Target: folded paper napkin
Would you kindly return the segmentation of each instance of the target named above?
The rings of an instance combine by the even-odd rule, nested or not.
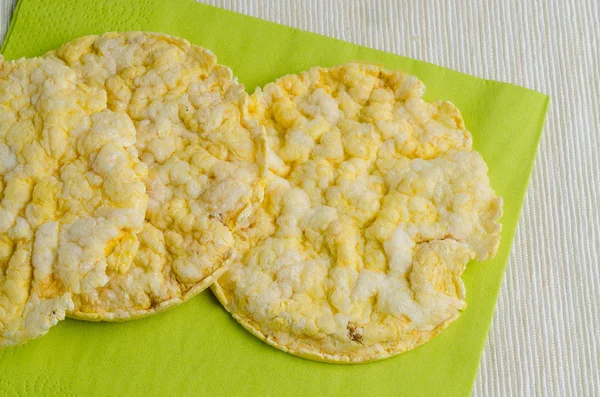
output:
[[[113,31],[139,30],[161,32],[181,37],[212,50],[221,63],[230,67],[249,92],[285,74],[296,73],[317,65],[326,67],[359,60],[382,64],[389,69],[402,69],[419,77],[427,86],[426,100],[451,100],[461,111],[474,140],[474,148],[482,154],[489,166],[492,187],[504,198],[502,244],[494,260],[470,263],[463,276],[467,291],[467,309],[449,329],[422,347],[396,357],[371,364],[348,366],[318,363],[283,353],[259,341],[235,322],[208,291],[180,307],[147,319],[120,324],[94,323],[66,320],[54,328],[47,336],[24,345],[0,351],[0,395],[46,396],[89,395],[241,396],[322,395],[470,396],[522,205],[549,101],[547,96],[515,85],[485,80],[419,61],[358,46],[185,0],[131,0],[127,1],[95,0],[66,1],[20,0],[2,51],[6,60],[40,55],[76,37]]]

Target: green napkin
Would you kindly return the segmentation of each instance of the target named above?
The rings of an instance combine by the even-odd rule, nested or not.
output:
[[[513,85],[485,80],[426,63],[366,48],[184,0],[78,0],[20,0],[2,51],[6,59],[37,56],[79,36],[114,31],[140,30],[166,32],[211,49],[223,64],[228,65],[250,92],[280,76],[301,71],[317,65],[331,66],[354,60],[365,60],[408,71],[422,79],[428,88],[426,100],[449,99],[461,110],[477,150],[481,152],[489,166],[492,185],[504,199],[502,244],[495,260],[470,263],[464,275],[468,307],[451,327],[432,341],[413,351],[377,363],[349,366],[318,363],[288,355],[264,344],[243,329],[221,307],[209,291],[185,304],[153,317],[121,324],[95,323],[67,320],[52,329],[48,335],[25,345],[0,351],[0,395],[39,396],[149,396],[279,396],[286,395],[319,396],[339,395],[450,396],[470,396],[522,205],[549,101],[547,96]]]

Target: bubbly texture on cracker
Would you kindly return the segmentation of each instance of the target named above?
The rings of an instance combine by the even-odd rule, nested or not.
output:
[[[0,61],[0,201],[0,346],[22,343],[44,334],[73,308],[71,292],[84,293],[108,282],[106,253],[127,233],[138,231],[142,228],[147,199],[141,178],[145,173],[145,166],[139,162],[134,146],[135,132],[130,120],[122,113],[106,109],[106,92],[83,84],[76,73],[59,60],[43,60],[39,58],[12,62]]]
[[[204,48],[191,45],[185,40],[165,35],[135,32],[126,34],[110,33],[100,36],[87,36],[66,44],[45,57],[64,61],[87,85],[104,93],[107,108],[124,115],[134,135],[134,146],[140,161],[147,170],[143,179],[149,199],[142,230],[130,230],[113,248],[107,259],[107,283],[90,291],[75,291],[73,316],[93,320],[120,320],[149,314],[190,298],[204,289],[225,270],[234,253],[232,230],[247,226],[249,215],[262,199],[263,189],[262,173],[265,138],[252,134],[246,125],[248,96],[227,67],[218,64],[215,56]]]
[[[490,258],[498,251],[502,201],[491,189],[484,160],[472,147],[472,140],[459,111],[449,102],[424,102],[424,84],[412,75],[365,64],[350,64],[330,69],[316,68],[298,75],[285,76],[251,96],[250,112],[258,127],[266,131],[268,142],[268,173],[264,201],[252,219],[252,224],[236,233],[236,245],[240,253],[231,267],[212,287],[218,298],[242,325],[263,340],[287,352],[312,359],[335,362],[365,362],[385,358],[415,348],[442,332],[465,307],[465,289],[460,277],[469,260]]]
[[[356,363],[382,359],[415,348],[441,333],[466,307],[462,274],[471,259],[484,260],[495,256],[500,241],[502,201],[491,188],[484,159],[472,147],[472,139],[457,108],[451,102],[425,102],[423,84],[417,77],[361,62],[330,68],[315,68],[301,74],[284,76],[249,96],[231,72],[209,50],[165,34],[132,32],[80,37],[39,58],[5,62],[0,56],[0,347],[22,343],[42,335],[66,316],[95,321],[120,321],[152,314],[187,300],[211,285],[219,301],[246,329],[273,346],[299,356],[327,362]]]

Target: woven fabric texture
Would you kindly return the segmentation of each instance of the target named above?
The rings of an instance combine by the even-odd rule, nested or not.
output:
[[[597,0],[540,1],[516,0],[492,1],[417,2],[390,0],[208,0],[203,2],[249,15],[386,51],[434,63],[480,77],[514,83],[551,95],[551,104],[523,211],[473,395],[480,396],[600,396],[600,267],[598,261],[600,249],[600,108],[597,103],[600,96],[600,9]],[[0,0],[0,44],[8,27],[16,0]]]

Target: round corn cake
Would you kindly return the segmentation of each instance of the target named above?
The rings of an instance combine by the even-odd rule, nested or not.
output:
[[[266,131],[268,143],[268,170],[264,201],[253,216],[249,227],[238,230],[236,237],[237,257],[228,270],[211,288],[222,304],[248,331],[277,348],[296,355],[320,361],[355,363],[377,360],[410,350],[432,339],[457,318],[466,305],[461,275],[470,259],[485,260],[496,254],[500,241],[502,201],[491,189],[484,160],[472,147],[472,139],[457,108],[449,102],[427,102],[422,99],[425,88],[420,80],[403,72],[383,70],[380,66],[354,63],[328,69],[315,68],[301,74],[285,76],[255,92],[249,105],[251,117]]]
[[[247,226],[249,217],[262,199],[264,186],[263,175],[266,138],[252,132],[262,130],[250,126],[247,111],[248,96],[227,67],[218,64],[215,56],[209,51],[181,39],[161,34],[132,32],[83,37],[66,44],[45,56],[49,59],[60,59],[75,71],[88,86],[106,92],[108,109],[126,114],[134,127],[136,138],[134,146],[147,170],[144,181],[149,199],[142,230],[125,234],[108,256],[107,284],[86,292],[73,294],[74,309],[68,315],[81,319],[119,321],[150,314],[191,298],[206,288],[225,271],[235,254],[233,230]]]
[[[124,235],[142,230],[147,198],[142,178],[146,171],[145,165],[139,162],[134,143],[135,131],[131,122],[123,113],[106,109],[106,93],[85,85],[71,69],[57,59],[26,59],[5,63],[0,56],[0,347],[22,343],[44,334],[73,308],[71,292],[84,293],[107,283],[107,254]]]

